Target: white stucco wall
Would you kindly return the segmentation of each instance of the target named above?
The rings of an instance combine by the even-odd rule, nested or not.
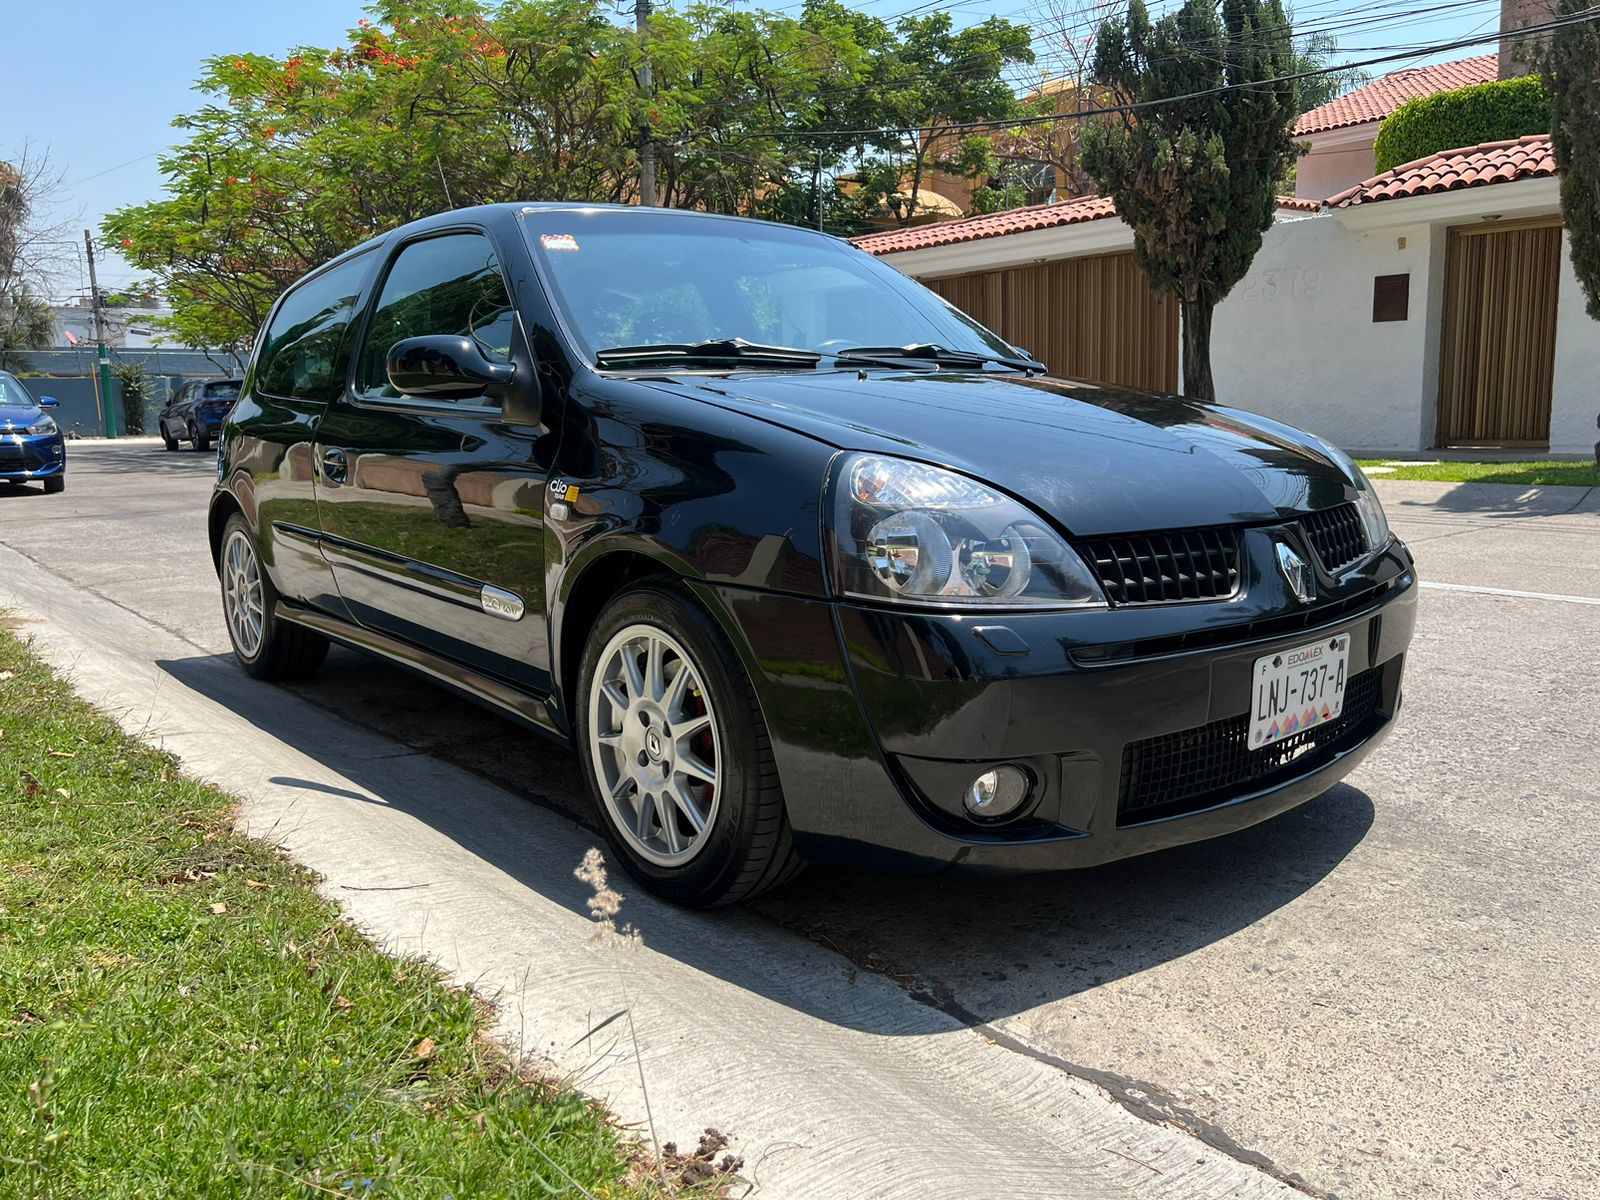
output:
[[[1352,232],[1330,215],[1278,221],[1267,233],[1249,273],[1217,309],[1213,331],[1213,369],[1219,401],[1311,430],[1352,451],[1417,450],[1431,434],[1432,409],[1423,398],[1436,388],[1437,364],[1426,329],[1435,282],[1430,227],[1425,223],[1369,232]],[[1371,318],[1374,276],[1410,273],[1409,317],[1405,322],[1374,323]]]
[[[1418,452],[1435,446],[1444,276],[1449,226],[1476,220],[1497,201],[1515,203],[1506,216],[1555,211],[1553,180],[1542,190],[1512,185],[1452,194],[1449,209],[1428,198],[1372,206],[1360,219],[1384,223],[1353,229],[1333,213],[1277,222],[1267,233],[1249,273],[1217,309],[1213,333],[1213,366],[1219,401],[1309,429],[1354,452]],[[1564,239],[1559,287],[1550,442],[1552,455],[1589,455],[1600,436],[1600,323],[1588,318]],[[1372,322],[1373,278],[1396,273],[1410,273],[1409,315],[1404,322]]]
[[[1370,127],[1362,126],[1360,135],[1352,138],[1347,130],[1335,131],[1345,137],[1335,142],[1321,141],[1316,137],[1307,140],[1312,149],[1299,159],[1296,168],[1295,195],[1302,199],[1324,200],[1372,177],[1375,173],[1374,140],[1378,122],[1371,122]]]
[[[1551,453],[1591,454],[1600,435],[1595,423],[1600,413],[1600,322],[1587,315],[1584,295],[1573,270],[1567,240],[1564,235],[1557,321],[1551,430]]]

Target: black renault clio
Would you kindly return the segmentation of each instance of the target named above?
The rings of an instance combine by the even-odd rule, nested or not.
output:
[[[386,656],[577,748],[612,851],[649,888],[687,905],[734,902],[788,879],[805,860],[904,869],[1039,870],[1092,864],[1237,830],[1324,792],[1375,748],[1397,716],[1417,594],[1412,562],[1356,464],[1317,437],[1232,409],[1060,378],[919,285],[842,241],[796,228],[694,213],[565,205],[505,205],[445,213],[372,240],[295,283],[270,315],[222,438],[209,530],[235,655],[251,675],[277,680],[314,672],[332,640]]]

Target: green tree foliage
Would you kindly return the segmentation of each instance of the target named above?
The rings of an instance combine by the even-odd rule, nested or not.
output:
[[[51,309],[38,291],[48,276],[48,246],[60,240],[60,227],[41,229],[34,218],[41,199],[53,189],[55,178],[50,174],[48,161],[25,146],[15,162],[0,161],[0,369],[19,370],[25,367],[25,351],[50,347],[54,325]]]
[[[1296,158],[1292,129],[1300,109],[1295,84],[1277,81],[1292,71],[1293,52],[1288,21],[1278,0],[1189,0],[1152,23],[1144,0],[1131,0],[1125,18],[1107,20],[1099,30],[1094,79],[1131,109],[1086,129],[1082,163],[1135,232],[1135,258],[1156,291],[1177,295],[1182,319],[1184,394],[1197,399],[1214,399],[1209,336],[1215,306],[1245,274],[1274,215],[1276,186]]]
[[[656,8],[646,39],[593,0],[380,0],[338,48],[301,47],[282,57],[224,53],[208,60],[198,84],[206,102],[174,122],[185,140],[161,160],[166,197],[112,213],[103,231],[174,305],[169,329],[186,343],[235,354],[245,351],[277,294],[308,268],[377,233],[436,211],[478,203],[556,199],[625,202],[637,199],[639,131],[647,128],[656,151],[658,185],[669,206],[755,214],[813,224],[821,207],[829,229],[853,232],[866,216],[897,205],[909,221],[923,177],[938,156],[929,131],[944,122],[1004,117],[1016,104],[1000,73],[1031,55],[1026,27],[993,18],[958,32],[943,13],[889,24],[832,0],[807,0],[798,16],[698,2]],[[637,85],[646,53],[654,76],[648,99]],[[865,160],[854,187],[840,188],[835,177]],[[796,131],[879,130],[888,131],[796,137]]]
[[[153,389],[151,378],[140,363],[130,361],[116,364],[112,368],[112,374],[119,387],[123,412],[123,431],[126,435],[137,436],[145,433],[145,420]]]
[[[1550,131],[1550,98],[1543,81],[1537,74],[1474,85],[1409,100],[1382,121],[1374,145],[1376,169],[1380,172],[1447,150]]]
[[[1592,20],[1554,30],[1543,65],[1551,104],[1551,133],[1559,174],[1562,212],[1574,270],[1587,298],[1587,311],[1592,318],[1600,321],[1600,24]],[[1586,0],[1561,0],[1559,16],[1572,16],[1590,8]]]
[[[0,368],[14,372],[26,369],[26,351],[48,348],[52,343],[54,328],[53,314],[48,304],[33,294],[29,286],[24,284],[16,288],[0,310]]]
[[[971,175],[971,148],[960,135],[940,137],[940,128],[965,122],[1002,120],[1019,114],[1020,104],[1002,73],[1010,66],[1034,62],[1030,28],[996,16],[957,31],[947,11],[902,18],[894,37],[874,56],[868,78],[874,123],[887,129],[874,141],[863,178],[876,180],[868,193],[888,206],[902,225],[916,217],[925,178],[934,165],[960,175]]]

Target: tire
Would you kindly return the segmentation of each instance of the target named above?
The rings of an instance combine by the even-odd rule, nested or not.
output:
[[[44,491],[48,494],[58,494],[64,492],[66,485],[66,480],[64,475],[49,476],[43,480]]]
[[[274,610],[279,596],[259,558],[253,531],[240,513],[234,513],[225,525],[219,562],[219,577],[222,589],[225,622],[238,664],[250,675],[261,680],[284,681],[309,677],[317,671],[328,654],[329,642],[313,631],[277,619]],[[254,604],[246,602],[253,591]]]
[[[201,433],[196,427],[191,424],[188,431],[195,451],[204,453],[211,449],[211,440],[209,436]]]
[[[180,445],[179,440],[167,432],[164,420],[160,426],[160,431],[166,451],[177,451]]]
[[[684,590],[672,584],[648,584],[619,594],[605,607],[586,645],[580,672],[577,731],[583,770],[614,859],[651,892],[684,906],[709,907],[741,902],[790,879],[802,866],[795,853],[775,761],[753,687],[729,641],[708,614]],[[660,667],[651,672],[650,643],[661,646]],[[686,664],[692,674],[673,695]],[[631,683],[624,661],[630,657],[635,665]],[[709,784],[701,772],[708,766],[715,777]],[[693,728],[704,722],[703,732],[673,733]]]

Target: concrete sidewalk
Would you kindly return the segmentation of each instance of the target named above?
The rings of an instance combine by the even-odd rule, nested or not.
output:
[[[730,1134],[762,1196],[806,1198],[1146,1197],[1195,1199],[1300,1195],[1250,1163],[1165,1124],[1148,1122],[1064,1065],[936,1013],[881,975],[857,971],[844,959],[740,909],[696,915],[630,895],[622,915],[644,932],[644,948],[618,954],[590,942],[584,889],[571,872],[595,838],[570,818],[243,675],[231,661],[128,608],[70,584],[32,559],[0,545],[0,606],[11,609],[43,655],[128,730],[179,755],[186,769],[241,796],[241,824],[325,875],[325,890],[373,937],[396,952],[424,954],[498,1004],[497,1031],[526,1052],[543,1056],[633,1124],[646,1116],[632,1045],[606,1029],[604,1046],[583,1042],[586,1032],[621,1008],[618,969],[627,973],[652,1108],[661,1139],[693,1144],[700,1128],[713,1125]]]

